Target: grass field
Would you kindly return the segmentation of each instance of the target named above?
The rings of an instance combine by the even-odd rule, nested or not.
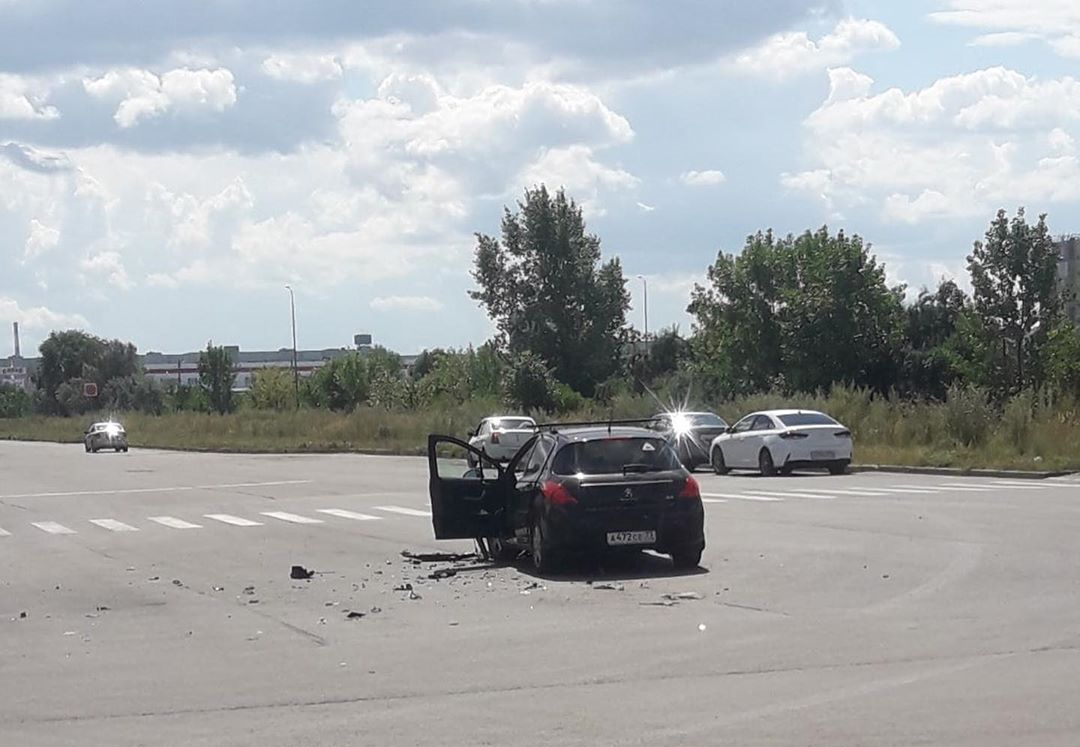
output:
[[[1028,392],[997,408],[976,392],[955,391],[945,403],[913,403],[872,396],[866,392],[838,387],[826,396],[789,398],[778,395],[761,395],[721,404],[714,409],[731,422],[751,411],[776,407],[800,407],[828,412],[854,431],[857,463],[920,466],[1038,470],[1080,470],[1080,408],[1075,402],[1042,400]],[[179,413],[155,416],[132,413],[122,417],[133,446],[198,450],[283,453],[298,452],[374,451],[402,454],[423,454],[429,432],[463,436],[484,416],[500,409],[496,403],[479,401],[420,412],[392,412],[365,408],[349,414],[315,410],[278,412],[249,409],[227,416],[198,413]],[[91,417],[74,419],[35,417],[0,420],[0,438],[78,443]],[[557,420],[646,417],[656,411],[658,406],[647,398],[625,396],[603,409],[596,407],[560,416]]]

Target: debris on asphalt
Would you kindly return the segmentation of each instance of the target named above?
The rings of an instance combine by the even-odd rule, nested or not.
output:
[[[127,567],[126,570],[128,572],[132,572],[136,570],[136,568],[134,567]]]
[[[413,587],[411,583],[405,583],[394,587],[394,591],[400,592],[409,591],[413,591]]]
[[[450,568],[445,568],[443,569],[438,569],[428,575],[429,579],[439,580],[453,577],[457,575],[457,570]]]
[[[160,576],[153,576],[148,578],[148,581],[152,582],[156,582],[160,580]],[[58,591],[60,588],[58,585],[56,588]]]
[[[639,604],[643,606],[649,606],[672,607],[676,606],[678,603],[675,601],[664,599],[660,600],[647,602],[640,602]]]
[[[260,600],[256,599],[250,599],[249,601],[248,599],[248,604],[258,604]]]
[[[100,605],[96,607],[96,611],[100,612],[109,611],[111,611],[109,607],[104,605]]]
[[[410,591],[408,596],[409,600],[421,600],[422,598],[421,596],[417,594],[413,591]]]
[[[182,581],[178,579],[174,579],[172,582],[173,585],[179,587],[183,586],[183,585]]]
[[[21,611],[19,615],[20,620],[21,619],[27,619],[28,615],[29,614],[25,611]]]
[[[346,614],[346,619],[352,620],[359,619],[365,617],[365,613],[357,611],[348,611]]]
[[[449,626],[454,627],[459,626],[459,622],[457,621],[450,621],[449,624]]]
[[[309,570],[300,565],[292,565],[290,576],[292,580],[309,580],[313,577],[315,573],[313,570]]]
[[[326,625],[327,621],[325,617],[321,617],[320,619],[319,617],[318,624],[321,625]]]
[[[703,623],[698,625],[698,630],[701,632],[705,632],[707,628],[707,626]]]
[[[592,589],[596,590],[625,591],[625,585],[620,583],[618,584],[605,582],[603,583],[596,583],[590,584]]]
[[[680,593],[669,593],[663,595],[664,599],[672,601],[678,601],[701,600],[705,596],[697,592],[682,592]]]
[[[370,612],[373,614],[377,614],[382,612],[381,608],[380,608],[376,606],[371,608]]]
[[[326,607],[334,607],[339,606],[340,602],[333,601],[329,601],[324,603],[325,608]]]
[[[248,595],[253,595],[255,592],[255,587],[253,586],[248,586],[244,588],[242,593]]]
[[[474,560],[479,557],[474,553],[435,553],[419,554],[406,550],[402,550],[401,556],[410,560],[429,563],[444,562],[460,562],[466,560]]]
[[[890,577],[890,575],[888,574],[884,574],[882,577],[883,579],[888,580]]]

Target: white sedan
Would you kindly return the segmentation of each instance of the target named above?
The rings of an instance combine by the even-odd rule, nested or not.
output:
[[[828,469],[831,474],[843,474],[851,463],[853,449],[851,431],[824,413],[806,410],[772,410],[752,413],[741,419],[711,442],[710,461],[714,471],[722,475],[733,469],[748,469],[760,471],[762,475],[789,474],[793,469],[810,468]]]
[[[536,434],[536,424],[533,418],[522,416],[493,416],[482,420],[470,435],[469,444],[496,462],[505,462],[512,458],[528,440]],[[470,467],[475,466],[470,456]]]

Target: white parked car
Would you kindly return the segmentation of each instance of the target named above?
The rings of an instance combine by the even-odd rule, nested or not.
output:
[[[793,469],[813,468],[826,469],[833,474],[843,474],[851,463],[853,449],[851,432],[825,413],[805,410],[773,410],[750,413],[713,440],[710,451],[710,462],[716,474],[725,474],[732,469],[748,469],[760,471],[762,475],[789,474]]]
[[[522,416],[493,416],[483,419],[470,435],[469,444],[496,462],[505,462],[512,458],[529,439],[536,435],[536,424],[533,418]],[[470,458],[470,467],[476,466]]]

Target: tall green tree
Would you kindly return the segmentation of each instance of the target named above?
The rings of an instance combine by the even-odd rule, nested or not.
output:
[[[83,383],[95,383],[101,392],[114,381],[136,377],[141,373],[135,346],[118,340],[105,340],[79,330],[53,331],[39,347],[40,361],[34,380],[42,395],[41,405],[46,413],[66,415],[79,413],[110,404],[106,400],[79,402]],[[64,390],[64,397],[59,397],[60,387],[64,384],[70,384]]]
[[[351,411],[367,402],[371,393],[372,373],[368,360],[361,353],[352,352],[330,361],[319,369],[310,380],[307,391],[313,405],[339,411]]]
[[[621,348],[626,336],[626,313],[629,307],[629,296],[619,259],[602,261],[599,237],[587,232],[580,207],[561,190],[552,196],[544,186],[527,190],[515,213],[504,207],[501,240],[478,233],[473,277],[479,288],[469,293],[497,324],[499,346],[512,356],[531,351],[553,370],[556,377],[583,394],[592,395],[598,383],[610,377],[620,368]]]
[[[1020,208],[1011,220],[1005,210],[999,210],[986,233],[984,241],[975,243],[967,261],[973,288],[974,309],[981,324],[983,339],[997,342],[999,362],[1009,371],[1004,385],[1008,391],[1018,391],[1029,386],[1040,386],[1043,376],[1040,366],[1040,350],[1062,316],[1062,300],[1056,277],[1058,256],[1043,213],[1034,225],[1027,224],[1024,208]]]
[[[231,412],[234,408],[233,386],[235,382],[236,375],[233,361],[227,348],[209,343],[206,350],[201,353],[198,365],[200,384],[206,395],[211,410],[223,415]]]
[[[730,396],[778,387],[793,391],[823,390],[838,382],[886,390],[895,383],[902,332],[902,287],[888,288],[883,268],[860,237],[821,230],[778,239],[769,231],[750,236],[740,256],[721,253],[708,272],[709,285],[696,287],[688,310],[696,319],[693,346],[697,371],[717,394]]]
[[[916,300],[905,309],[904,346],[898,389],[902,394],[912,396],[925,396],[940,400],[944,399],[950,386],[961,376],[962,369],[957,360],[961,345],[967,343],[959,339],[958,330],[966,330],[965,315],[970,315],[970,300],[953,280],[943,280],[935,291],[923,289]]]

